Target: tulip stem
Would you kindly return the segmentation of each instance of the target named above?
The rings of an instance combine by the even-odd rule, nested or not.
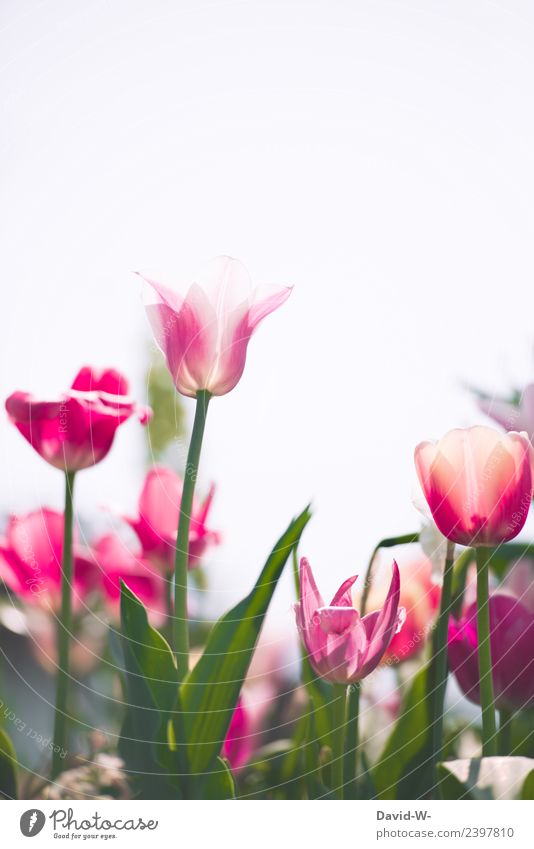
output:
[[[206,390],[199,390],[197,394],[195,415],[186,464],[180,508],[176,546],[174,582],[174,648],[178,672],[178,678],[181,682],[187,674],[189,667],[189,639],[187,601],[187,585],[189,550],[189,538],[194,492],[198,471],[199,461],[209,401],[212,395]]]
[[[506,757],[511,755],[512,745],[512,728],[513,712],[505,709],[499,709],[499,716],[498,749],[498,754]]]
[[[489,597],[489,550],[479,546],[476,550],[477,572],[477,627],[479,678],[480,701],[482,713],[482,751],[483,757],[495,756],[497,752],[497,738],[492,670],[490,634]]]
[[[346,700],[346,730],[344,748],[344,776],[345,794],[348,799],[357,799],[358,761],[359,737],[359,720],[360,694],[361,684],[358,682],[348,686]]]
[[[57,654],[58,659],[56,689],[55,715],[54,719],[52,777],[56,776],[63,770],[66,751],[67,735],[67,699],[70,674],[69,667],[69,659],[70,639],[72,627],[72,566],[73,562],[72,551],[73,521],[73,493],[75,472],[65,472],[65,501],[61,579],[61,605],[60,612],[57,622]]]
[[[430,713],[430,726],[432,737],[432,780],[435,791],[437,786],[437,765],[442,760],[443,742],[444,707],[448,673],[447,651],[448,641],[448,625],[452,602],[454,551],[454,543],[448,540],[446,552],[439,612],[432,640],[432,657],[430,663],[428,678],[428,687],[429,697],[428,702]]]
[[[332,745],[331,777],[332,795],[335,799],[344,799],[344,765],[347,689],[345,685],[341,684],[333,684],[333,690],[332,713],[332,727],[331,731]]]

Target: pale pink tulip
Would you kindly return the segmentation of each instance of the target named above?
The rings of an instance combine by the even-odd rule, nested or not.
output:
[[[534,437],[534,384],[528,384],[523,391],[517,405],[498,399],[493,399],[486,397],[479,397],[477,401],[479,409],[508,431],[525,431],[532,441]]]
[[[402,627],[405,611],[399,607],[400,589],[400,578],[397,564],[393,560],[393,575],[385,601],[381,609],[370,613],[362,618],[352,603],[351,589],[357,577],[351,577],[344,582],[334,596],[330,605],[326,607],[318,590],[308,561],[302,557],[300,565],[300,601],[295,607],[297,626],[312,666],[318,676],[334,683],[347,684],[359,681],[373,671],[380,662],[393,637]]]
[[[143,277],[151,289],[151,301],[146,304],[147,315],[152,327],[156,341],[163,353],[177,390],[188,397],[196,397],[198,391],[205,390],[214,395],[224,395],[233,389],[241,378],[245,364],[248,343],[256,328],[264,318],[284,303],[292,289],[285,287],[265,296],[253,289],[247,271],[239,261],[223,255],[212,261],[205,272],[181,294],[152,279]]]
[[[416,447],[415,462],[418,476],[436,525],[443,535],[453,542],[468,546],[493,546],[511,539],[519,533],[525,523],[532,497],[533,484],[532,463],[532,450],[527,434],[512,432],[503,435],[491,428],[476,426],[471,428],[450,430],[438,443],[424,442]]]
[[[172,470],[163,466],[154,466],[147,473],[139,499],[137,516],[133,518],[124,517],[137,534],[142,547],[144,556],[151,559],[166,570],[172,571],[174,566],[176,535],[183,485],[182,479]],[[210,529],[207,525],[208,516],[215,490],[213,485],[203,503],[194,498],[191,519],[189,541],[189,569],[197,567],[208,546],[220,543],[220,536],[218,532]]]

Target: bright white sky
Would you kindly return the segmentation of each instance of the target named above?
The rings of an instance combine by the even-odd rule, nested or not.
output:
[[[237,389],[211,406],[200,479],[219,484],[212,522],[224,530],[225,542],[208,563],[215,607],[221,610],[247,592],[268,551],[289,520],[312,497],[316,514],[302,544],[327,595],[348,575],[362,570],[377,538],[418,528],[418,517],[412,505],[413,447],[422,439],[480,420],[460,383],[465,380],[499,391],[532,378],[533,311],[534,113],[532,107],[534,8],[528,1],[340,0],[265,2],[138,0],[87,3],[68,0],[3,0],[1,12],[2,199],[0,221],[4,308],[0,315],[2,398],[17,387],[45,395],[66,387],[81,363],[114,364],[133,378],[140,401],[150,336],[133,270],[178,274],[222,252],[241,258],[257,281],[296,286],[289,303],[264,323],[250,347],[246,374]],[[143,441],[133,421],[119,433],[114,450],[104,463],[78,477],[78,510],[91,517],[100,503],[120,502],[133,509],[143,474]],[[61,506],[62,482],[2,419],[0,423],[2,478],[0,510],[27,510],[43,503]],[[275,622],[291,631],[289,574],[275,601]]]

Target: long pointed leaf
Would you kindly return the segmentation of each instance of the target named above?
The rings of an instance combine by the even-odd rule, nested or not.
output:
[[[181,687],[181,698],[191,767],[193,772],[201,774],[213,764],[220,751],[232,717],[257,641],[269,604],[287,559],[311,516],[307,507],[289,526],[274,548],[250,594],[220,619],[215,625],[209,637],[204,653]]]

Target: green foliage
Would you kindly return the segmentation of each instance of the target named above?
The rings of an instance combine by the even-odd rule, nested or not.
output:
[[[202,773],[210,767],[220,750],[228,729],[256,644],[262,624],[276,586],[286,562],[311,516],[307,507],[289,526],[272,551],[254,587],[248,596],[221,618],[213,628],[202,656],[182,685],[181,692],[189,759],[193,772]]]
[[[184,408],[162,357],[159,353],[154,360],[148,372],[147,378],[148,384],[148,401],[153,411],[153,416],[148,424],[146,432],[149,445],[149,455],[151,460],[160,460],[169,446],[184,435]]]
[[[397,721],[372,774],[378,799],[416,799],[426,796],[432,783],[431,766],[431,736],[428,728],[430,717],[427,699],[427,683],[428,667],[426,666],[416,674],[406,695]]]
[[[133,784],[143,798],[179,798],[180,776],[169,775],[169,763],[161,764],[168,752],[168,725],[179,695],[175,663],[170,647],[164,638],[148,622],[146,611],[140,600],[122,582],[121,591],[121,609],[122,643],[125,673],[126,711],[119,742],[119,751],[132,778]]]
[[[310,513],[307,507],[290,525],[275,546],[250,594],[219,620],[210,633],[203,655],[180,687],[172,652],[166,640],[148,622],[146,611],[140,600],[122,583],[121,592],[122,649],[124,658],[126,711],[119,748],[140,796],[147,798],[233,798],[235,791],[233,778],[226,764],[219,755],[230,724],[269,604],[285,564],[310,518]]]
[[[0,728],[0,799],[18,799],[17,792],[16,768],[17,760],[16,753],[10,738],[4,730]]]

